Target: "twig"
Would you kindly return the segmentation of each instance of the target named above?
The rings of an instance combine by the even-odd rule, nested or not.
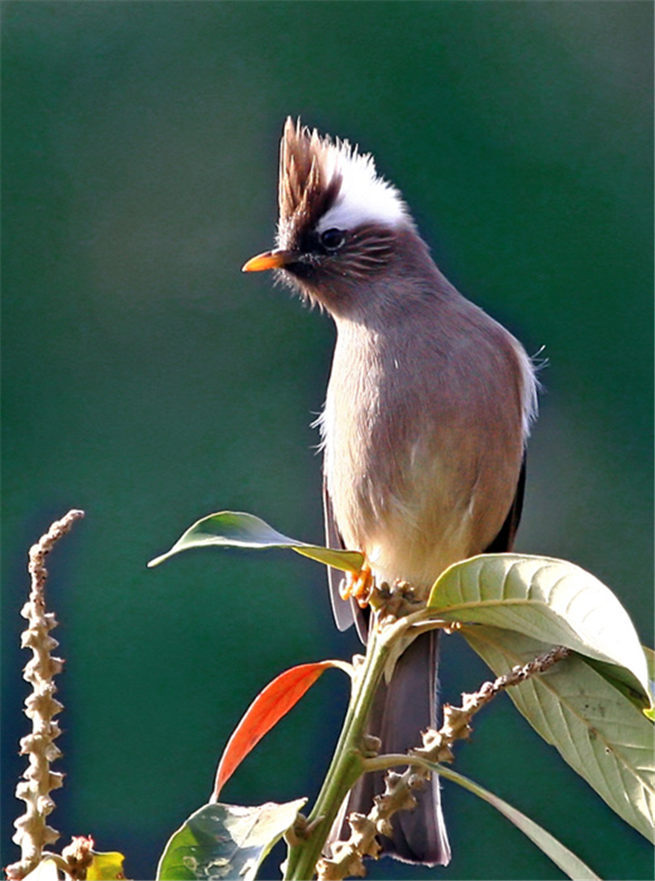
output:
[[[331,859],[323,858],[317,864],[317,874],[319,881],[338,881],[350,876],[363,877],[367,874],[362,857],[369,856],[377,860],[381,848],[376,836],[379,834],[391,836],[392,832],[390,820],[393,815],[402,810],[413,810],[416,806],[414,792],[425,787],[429,774],[419,767],[409,767],[401,774],[388,770],[385,776],[385,793],[374,796],[374,805],[367,815],[354,812],[347,817],[351,830],[350,838],[346,841],[338,841],[331,844]],[[402,755],[396,764],[407,763],[409,757]]]
[[[493,699],[496,695],[506,688],[520,684],[531,676],[545,671],[569,654],[569,649],[563,646],[556,646],[524,665],[517,665],[508,673],[497,678],[492,682],[487,681],[475,692],[470,694],[462,693],[462,707],[454,707],[448,703],[443,706],[443,723],[438,732],[430,729],[423,734],[423,746],[410,752],[431,762],[452,761],[453,757],[450,747],[456,740],[468,738],[472,730],[470,722],[474,714]]]
[[[17,830],[12,840],[21,847],[21,860],[7,867],[5,871],[8,879],[16,881],[26,876],[41,860],[44,846],[57,840],[59,833],[45,822],[55,806],[49,793],[63,785],[63,774],[50,771],[50,764],[62,754],[54,742],[61,732],[54,718],[64,707],[53,697],[56,691],[54,676],[62,670],[63,661],[50,653],[59,645],[48,633],[58,625],[54,614],[46,612],[44,591],[47,577],[45,558],[58,540],[70,530],[75,521],[84,516],[84,511],[72,509],[62,518],[51,525],[48,531],[30,548],[28,570],[31,577],[31,589],[28,601],[20,613],[29,622],[21,638],[21,646],[32,650],[32,658],[24,667],[23,678],[33,687],[25,702],[25,714],[32,722],[32,732],[20,740],[20,754],[29,756],[29,764],[16,788],[16,797],[26,803],[26,811],[13,823]]]
[[[470,723],[473,715],[504,689],[521,683],[534,674],[541,673],[569,654],[569,649],[559,645],[522,666],[516,666],[508,673],[491,682],[487,681],[473,694],[462,693],[462,707],[445,704],[443,708],[444,722],[439,730],[429,729],[422,734],[423,745],[409,751],[407,755],[386,755],[364,759],[365,771],[383,770],[405,764],[409,765],[403,773],[387,770],[384,794],[375,796],[373,806],[367,815],[353,813],[347,817],[352,833],[347,841],[334,842],[331,846],[331,858],[322,859],[317,863],[318,881],[337,881],[352,876],[363,877],[366,873],[363,861],[364,856],[378,858],[380,846],[376,839],[377,834],[391,836],[390,818],[399,810],[411,810],[417,805],[413,792],[424,787],[430,779],[430,771],[417,762],[450,762],[454,758],[451,747],[456,740],[468,738],[472,730]]]

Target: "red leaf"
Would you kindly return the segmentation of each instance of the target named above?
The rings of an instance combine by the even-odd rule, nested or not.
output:
[[[247,710],[229,739],[219,763],[216,775],[214,790],[211,801],[216,802],[223,786],[241,762],[265,734],[273,728],[277,723],[301,698],[327,668],[341,666],[340,662],[327,661],[297,665],[283,672],[268,684],[257,696]]]

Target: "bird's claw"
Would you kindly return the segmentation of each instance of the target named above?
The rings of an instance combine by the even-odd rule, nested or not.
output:
[[[354,573],[349,572],[341,583],[340,591],[340,595],[343,600],[347,600],[351,598],[355,599],[358,604],[361,608],[365,608],[368,604],[372,589],[374,585],[374,578],[369,565],[365,562],[359,571]]]

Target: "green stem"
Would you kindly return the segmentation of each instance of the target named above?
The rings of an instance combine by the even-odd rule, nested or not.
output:
[[[346,717],[330,766],[315,804],[308,818],[308,823],[321,819],[308,839],[289,849],[284,881],[306,881],[314,877],[316,865],[321,855],[325,842],[346,794],[364,770],[364,757],[361,752],[361,743],[370,709],[387,659],[392,641],[406,629],[404,622],[398,622],[383,633],[378,632],[376,627],[372,627],[364,662],[356,672]]]

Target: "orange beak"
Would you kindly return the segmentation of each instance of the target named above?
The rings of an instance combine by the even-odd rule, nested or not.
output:
[[[246,262],[242,268],[242,272],[262,271],[282,267],[294,261],[298,257],[294,251],[277,250],[264,252],[253,257]]]

